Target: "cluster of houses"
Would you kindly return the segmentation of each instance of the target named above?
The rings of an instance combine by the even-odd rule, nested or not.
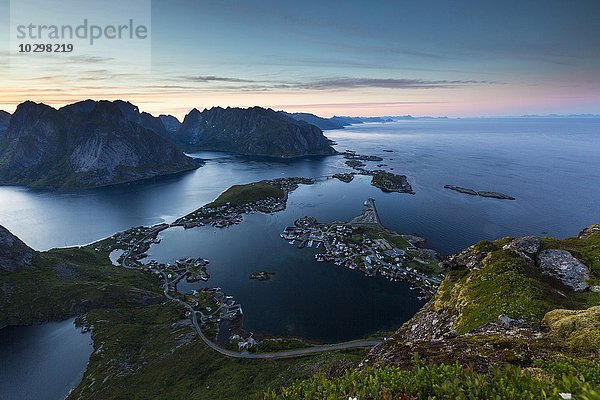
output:
[[[241,211],[237,208],[231,207],[229,203],[223,204],[225,205],[210,207],[203,207],[193,213],[179,219],[172,225],[177,226],[177,225],[182,226],[186,229],[208,225],[219,228],[224,228],[241,223],[243,219]]]
[[[210,277],[207,268],[209,261],[202,258],[195,259],[189,258],[184,258],[176,261],[175,264],[167,263],[159,263],[155,260],[151,260],[144,264],[143,267],[152,272],[158,275],[164,273],[168,279],[179,280],[185,277],[186,281],[190,282],[207,281]]]
[[[268,184],[279,187],[284,193],[283,198],[269,197],[235,206],[229,203],[217,206],[203,207],[190,214],[179,219],[172,225],[177,226],[182,226],[187,229],[207,225],[222,228],[241,223],[243,219],[242,215],[256,212],[271,213],[277,212],[285,209],[288,193],[294,190],[301,184],[310,184],[314,183],[314,179],[304,178],[278,178],[264,182]]]
[[[225,295],[221,288],[204,288],[200,290],[193,290],[191,295],[197,298],[203,298],[208,301],[211,305],[204,305],[202,313],[202,322],[205,323],[214,322],[218,323],[222,320],[232,320],[243,315],[243,311],[241,305],[235,302],[233,296]],[[198,300],[191,305],[197,308],[199,304]]]
[[[383,237],[369,237],[361,228],[346,224],[335,223],[327,225],[321,224],[311,217],[306,217],[296,220],[294,226],[286,227],[280,236],[292,244],[297,244],[298,248],[309,247],[321,248],[320,252],[315,255],[315,259],[320,262],[332,262],[336,265],[363,272],[366,276],[375,276],[379,274],[393,281],[408,280],[415,284],[415,288],[427,295],[433,294],[441,281],[440,277],[427,275],[418,269],[409,266],[419,261],[426,265],[427,261],[416,259],[415,254],[420,251],[409,242],[409,247],[405,249],[399,248]]]
[[[107,250],[110,251],[113,249],[128,249],[129,255],[128,259],[134,262],[136,262],[146,256],[145,252],[147,252],[152,244],[161,242],[157,235],[162,231],[166,229],[170,226],[165,223],[147,227],[139,227],[130,229],[126,231],[114,234],[111,238],[115,244],[108,246]],[[100,248],[96,248],[96,251],[100,251]]]

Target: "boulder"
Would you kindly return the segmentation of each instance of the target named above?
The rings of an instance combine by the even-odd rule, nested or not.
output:
[[[526,236],[524,237],[517,238],[502,247],[506,250],[511,250],[515,252],[521,256],[529,260],[538,253],[541,247],[541,242],[537,237],[533,236]]]
[[[589,277],[589,271],[588,267],[577,259],[569,252],[564,250],[545,250],[539,253],[537,257],[538,266],[543,274],[557,279],[570,288],[575,291],[584,291],[588,286],[585,282]]]

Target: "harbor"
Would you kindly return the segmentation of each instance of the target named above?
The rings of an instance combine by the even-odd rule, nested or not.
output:
[[[379,218],[374,199],[370,198],[363,203],[363,213],[346,223],[321,224],[313,217],[304,217],[296,220],[293,226],[287,226],[279,236],[300,249],[305,247],[321,249],[314,257],[319,262],[330,262],[338,266],[360,271],[365,275],[370,277],[381,275],[392,281],[404,280],[411,283],[411,288],[419,291],[424,298],[432,296],[441,282],[443,273],[439,257],[435,251],[418,247],[422,239],[409,235],[400,235],[385,229]]]

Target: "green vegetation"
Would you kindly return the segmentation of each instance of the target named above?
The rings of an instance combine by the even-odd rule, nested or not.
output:
[[[12,272],[0,272],[2,295],[0,299],[0,327],[8,325],[25,325],[66,318],[86,311],[93,308],[135,306],[155,303],[163,299],[157,279],[149,275],[112,266],[107,252],[97,252],[92,245],[81,248],[57,249],[35,255],[32,267],[22,269]]]
[[[560,309],[554,310],[546,314],[543,321],[551,329],[550,336],[554,341],[574,352],[578,352],[584,355],[591,355],[600,356],[600,306],[596,306],[585,310],[568,310]]]
[[[563,376],[578,376],[580,380],[592,383],[596,385],[600,384],[600,361],[597,359],[591,360],[583,358],[566,356],[567,355],[555,355],[542,359],[538,359],[534,360],[534,366],[540,368],[546,376],[555,381],[561,381]]]
[[[224,192],[214,201],[206,205],[205,207],[214,207],[224,205],[228,203],[233,206],[239,206],[254,202],[271,198],[278,199],[282,199],[285,195],[284,191],[278,185],[270,183],[266,181],[257,182],[243,185],[235,185],[229,188]]]
[[[308,380],[300,381],[276,391],[268,391],[265,395],[266,400],[286,399],[325,400],[356,398],[362,400],[397,399],[560,399],[559,393],[570,393],[577,399],[600,399],[599,381],[588,382],[574,374],[568,374],[556,381],[545,381],[534,377],[531,373],[512,366],[493,370],[488,373],[479,373],[458,363],[450,365],[430,365],[418,360],[413,368],[405,369],[389,366],[377,369],[354,370],[345,372],[340,378],[328,379],[322,375],[318,375]]]
[[[400,249],[405,249],[410,246],[409,242],[400,235],[382,228],[373,227],[369,226],[357,226],[353,229],[355,234],[363,234],[367,235],[370,239],[384,239],[395,246]]]
[[[384,171],[373,171],[371,173],[372,177],[371,184],[385,192],[400,192],[413,193],[412,189],[405,175],[399,175]]]
[[[205,346],[195,333],[188,320],[184,318],[184,309],[172,303],[138,308],[95,310],[87,314],[85,325],[91,326],[95,349],[81,383],[71,395],[70,399],[228,399],[260,399],[264,390],[268,390],[291,384],[294,380],[307,378],[318,372],[331,376],[340,375],[346,368],[354,368],[365,357],[366,349],[343,352],[336,352],[301,358],[278,360],[260,360],[234,359],[223,356]]]
[[[486,252],[490,252],[500,250],[505,245],[509,243],[513,238],[509,237],[505,237],[494,241],[483,240],[470,247],[474,253]]]
[[[552,309],[566,305],[565,299],[557,293],[531,269],[527,268],[523,259],[509,250],[499,250],[490,254],[484,261],[484,267],[471,272],[460,289],[458,301],[464,304],[460,318],[456,327],[458,333],[467,332],[487,322],[495,321],[500,314],[505,314],[515,318],[536,322],[541,321],[546,313]]]
[[[457,316],[455,327],[458,334],[467,332],[487,322],[493,322],[502,314],[540,324],[547,312],[558,308],[583,309],[600,304],[600,294],[591,292],[576,293],[565,289],[554,282],[542,276],[536,267],[512,251],[501,248],[512,239],[504,238],[494,242],[482,241],[466,250],[471,254],[487,253],[486,257],[482,259],[480,267],[470,270],[465,266],[459,266],[450,270],[435,297],[434,311],[444,309]],[[600,268],[600,232],[595,232],[585,239],[573,238],[563,240],[543,239],[543,248],[566,249],[590,267],[594,280]]]

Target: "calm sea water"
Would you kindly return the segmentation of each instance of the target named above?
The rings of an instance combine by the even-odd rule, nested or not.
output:
[[[90,355],[93,350],[90,333],[82,334],[78,328],[73,324],[74,318],[65,321],[48,323],[43,325],[23,327],[11,327],[2,329],[0,336],[0,399],[41,400],[51,400],[64,399],[68,394],[70,390],[78,385],[82,377]]]
[[[600,119],[470,119],[466,120],[410,121],[397,123],[356,125],[348,129],[326,132],[327,136],[338,142],[338,150],[351,149],[364,153],[381,155],[394,172],[407,174],[417,194],[413,196],[390,194],[378,206],[387,226],[403,232],[414,232],[424,234],[432,246],[449,254],[482,239],[493,239],[504,235],[547,234],[560,237],[575,235],[580,229],[600,219]],[[170,221],[211,200],[230,185],[283,176],[299,176],[320,177],[347,169],[341,157],[274,162],[216,153],[198,153],[199,157],[208,159],[206,166],[185,175],[147,182],[102,189],[61,193],[14,187],[0,187],[0,222],[36,249],[87,243],[132,226]],[[517,201],[509,202],[468,196],[442,189],[444,184],[456,184],[480,190],[495,190],[516,196]],[[343,198],[353,188],[349,185],[341,187],[338,197]]]
[[[327,263],[318,263],[314,257],[318,250],[314,248],[299,249],[280,238],[279,234],[297,218],[308,214],[318,216],[322,221],[347,220],[360,213],[365,195],[375,196],[379,190],[370,186],[367,180],[360,182],[354,201],[340,201],[337,194],[344,183],[331,180],[314,186],[303,187],[291,195],[285,211],[271,215],[248,215],[243,223],[226,229],[205,227],[188,230],[173,228],[161,233],[161,243],[152,246],[147,257],[167,264],[183,257],[202,257],[210,260],[208,282],[191,284],[183,281],[179,284],[179,291],[186,292],[203,287],[220,287],[242,305],[244,312],[243,325],[247,330],[281,336],[297,336],[325,342],[337,342],[361,338],[376,331],[396,329],[418,311],[424,304],[405,282],[391,282],[381,277],[367,278],[361,273]],[[275,272],[275,276],[268,281],[249,280],[249,274],[256,271]],[[329,208],[321,205],[340,202],[335,214],[338,218],[332,218]]]

